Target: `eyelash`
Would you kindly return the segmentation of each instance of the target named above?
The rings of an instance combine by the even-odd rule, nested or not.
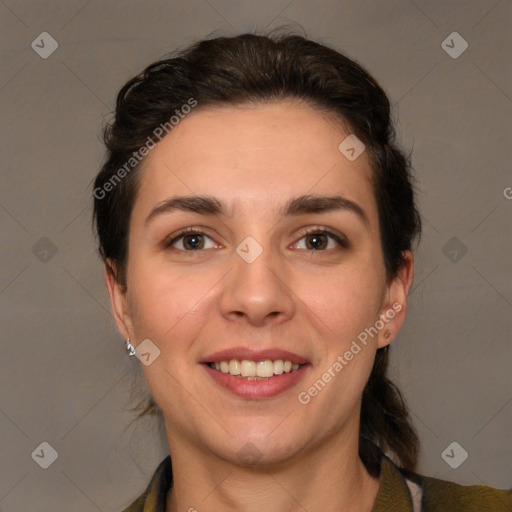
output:
[[[172,247],[174,243],[188,235],[202,235],[212,239],[207,233],[199,228],[186,228],[180,232],[170,240],[164,242],[164,248],[184,252],[201,252],[201,249],[196,251],[190,250],[176,249]],[[298,239],[300,240],[305,237],[315,234],[323,234],[327,235],[336,241],[339,245],[341,249],[349,249],[349,242],[345,237],[341,237],[328,229],[324,228],[308,228],[304,234]],[[322,250],[310,250],[310,252],[325,252],[326,249]]]

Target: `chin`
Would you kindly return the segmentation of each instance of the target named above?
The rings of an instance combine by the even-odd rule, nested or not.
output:
[[[294,439],[289,436],[286,439],[275,434],[271,440],[269,433],[273,429],[261,430],[245,435],[239,435],[236,439],[232,439],[229,445],[220,450],[224,453],[224,458],[235,464],[254,468],[280,465],[284,464],[302,451],[303,447],[299,439]]]

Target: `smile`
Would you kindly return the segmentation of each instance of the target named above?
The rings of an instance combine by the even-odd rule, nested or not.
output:
[[[271,399],[298,385],[299,381],[304,378],[311,366],[309,363],[301,364],[283,360],[267,360],[263,361],[239,360],[222,361],[206,363],[201,365],[214,383],[231,394],[245,399],[254,400]]]
[[[286,360],[279,359],[273,360],[269,359],[260,361],[255,361],[244,359],[242,360],[232,359],[208,363],[211,368],[223,373],[249,380],[267,380],[275,376],[297,371],[302,365]]]

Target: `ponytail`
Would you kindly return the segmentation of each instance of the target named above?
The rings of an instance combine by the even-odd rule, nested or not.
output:
[[[371,475],[377,477],[381,452],[385,453],[394,459],[395,463],[405,469],[414,472],[417,466],[420,444],[417,433],[413,425],[404,399],[401,393],[394,383],[386,376],[388,365],[388,347],[378,349],[371,374],[363,392],[362,399],[360,422],[360,434],[359,455]]]

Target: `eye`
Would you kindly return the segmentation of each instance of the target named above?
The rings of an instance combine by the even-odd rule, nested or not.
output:
[[[308,239],[310,243],[306,242],[306,247],[300,248],[301,249],[317,251],[323,251],[327,249],[334,249],[337,247],[329,247],[329,239],[334,241],[338,246],[345,249],[349,247],[348,240],[343,236],[338,235],[327,229],[323,228],[311,228],[306,231],[306,234],[299,240]]]
[[[198,228],[188,228],[183,230],[164,243],[165,248],[171,248],[177,250],[189,252],[196,252],[201,250],[217,248],[215,242],[205,232]],[[340,248],[349,248],[348,240],[343,236],[324,228],[309,228],[300,240],[306,239],[306,247],[296,247],[302,250],[308,250],[316,252],[322,252],[329,249],[336,249],[336,245]],[[298,241],[294,246],[301,245]],[[207,240],[211,242],[208,248]],[[331,246],[328,245],[331,241]]]
[[[206,247],[205,238],[213,242],[213,240],[203,231],[197,228],[187,228],[179,233],[170,240],[165,242],[165,248],[172,248],[183,251],[191,252],[199,250],[215,248],[215,243],[213,247]]]

